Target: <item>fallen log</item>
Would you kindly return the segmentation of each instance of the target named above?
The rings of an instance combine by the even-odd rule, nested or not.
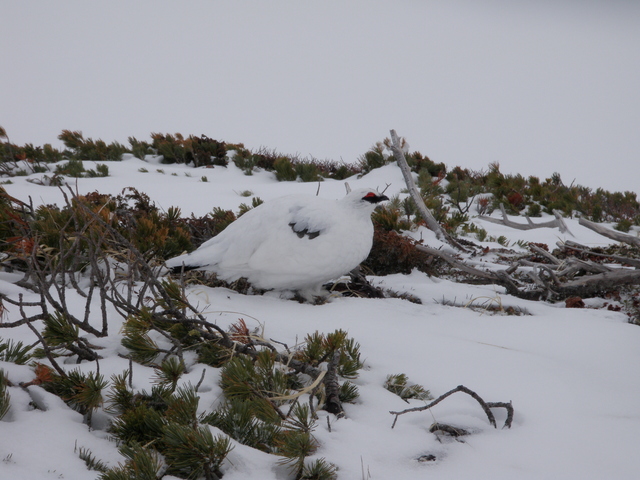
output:
[[[609,271],[593,275],[586,275],[561,284],[556,289],[564,296],[576,296],[586,297],[595,295],[604,291],[608,291],[624,285],[636,285],[640,284],[640,270],[634,269],[619,268],[619,269]]]
[[[609,229],[599,224],[589,221],[582,217],[578,219],[580,225],[584,226],[608,238],[610,238],[619,242],[626,243],[640,248],[640,237],[630,235],[614,230]]]
[[[500,224],[516,229],[523,230],[527,230],[539,228],[559,228],[561,233],[567,233],[574,236],[568,228],[562,216],[558,210],[552,210],[556,220],[534,224],[527,214],[526,216],[527,224],[520,223],[511,221],[508,217],[503,204],[500,204],[500,208],[502,216],[502,219],[493,218],[488,216],[480,215],[476,218],[493,223]]]

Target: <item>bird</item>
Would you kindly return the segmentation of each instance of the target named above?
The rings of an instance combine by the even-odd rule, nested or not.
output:
[[[263,290],[294,291],[307,298],[322,295],[322,285],[349,272],[366,259],[372,247],[374,229],[371,216],[376,206],[389,198],[373,189],[357,189],[338,200],[309,195],[299,194],[283,196],[261,204],[242,215],[217,235],[204,243],[193,252],[166,260],[166,266],[174,272],[192,270],[213,271],[219,279],[232,282],[244,277],[255,288]]]

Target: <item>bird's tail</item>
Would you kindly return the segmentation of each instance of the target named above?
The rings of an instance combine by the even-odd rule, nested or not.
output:
[[[172,266],[168,266],[169,270],[171,274],[178,274],[202,268],[201,266],[186,265],[182,264],[183,265]]]

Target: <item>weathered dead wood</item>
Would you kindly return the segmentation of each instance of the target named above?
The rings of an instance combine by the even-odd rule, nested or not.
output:
[[[612,254],[600,253],[589,250],[586,246],[570,241],[566,241],[564,242],[557,242],[556,245],[564,251],[569,250],[577,251],[590,256],[594,256],[609,259],[615,262],[625,265],[633,266],[640,269],[640,260],[636,259]]]
[[[609,229],[599,224],[590,221],[582,217],[578,219],[580,225],[584,226],[608,238],[610,238],[619,242],[626,243],[640,248],[640,237],[630,235],[614,230]]]
[[[621,268],[597,274],[580,276],[572,280],[561,282],[555,272],[550,269],[541,266],[528,273],[538,287],[538,291],[541,295],[550,298],[565,298],[573,296],[587,297],[597,295],[607,291],[613,290],[623,285],[640,285],[640,270]]]
[[[552,264],[559,265],[563,262],[562,261],[554,256],[549,252],[541,248],[534,244],[531,243],[528,245],[530,250],[545,258],[551,262]]]
[[[418,250],[442,259],[451,265],[464,272],[472,275],[492,282],[496,280],[495,274],[491,272],[478,269],[461,261],[450,255],[440,250],[423,245],[414,245]]]
[[[594,275],[586,275],[575,279],[565,283],[561,284],[561,291],[566,295],[573,295],[586,296],[603,291],[610,290],[616,287],[624,285],[636,285],[640,284],[640,270],[621,268]]]
[[[567,258],[562,265],[563,268],[559,268],[557,272],[559,276],[567,276],[572,275],[580,271],[597,274],[613,270],[612,268],[588,260],[586,261],[575,258]]]
[[[468,435],[469,433],[468,431],[461,428],[446,424],[435,422],[430,426],[429,431],[431,433],[441,432],[447,435],[454,437],[458,437]]]
[[[409,166],[402,151],[399,139],[395,130],[391,130],[391,143],[390,147],[393,153],[398,165],[401,170],[411,197],[413,200],[421,216],[426,223],[428,228],[434,232],[437,239],[448,244],[461,251],[468,251],[463,246],[447,233],[441,225],[437,221],[431,212],[425,204],[416,186]]]
[[[481,215],[478,216],[479,219],[493,223],[500,224],[519,230],[529,230],[539,228],[559,228],[561,233],[567,233],[574,236],[568,228],[562,216],[559,211],[553,210],[555,220],[534,224],[529,217],[530,216],[525,215],[528,224],[517,223],[510,220],[503,205],[500,203],[500,208],[502,216],[502,219],[497,219],[492,217]]]
[[[487,416],[490,423],[495,428],[497,428],[497,424],[491,408],[505,408],[507,411],[507,418],[502,428],[510,428],[513,420],[514,410],[511,402],[485,402],[477,393],[462,385],[460,385],[455,388],[447,392],[428,404],[423,406],[411,408],[400,411],[390,411],[389,413],[396,416],[391,428],[394,428],[399,416],[407,413],[424,411],[433,407],[448,397],[457,392],[462,392],[468,394],[478,402]]]
[[[573,258],[566,260],[561,264],[548,265],[525,262],[531,269],[527,274],[535,284],[521,284],[510,275],[513,271],[513,266],[506,270],[498,271],[480,270],[440,250],[422,245],[416,245],[416,249],[442,259],[458,270],[478,278],[487,283],[493,283],[505,287],[507,293],[522,299],[532,300],[565,298],[569,296],[576,296],[586,297],[616,288],[622,285],[640,285],[640,269],[612,269],[602,265]],[[569,281],[561,281],[559,277],[570,277],[581,271],[592,273]]]
[[[340,351],[335,351],[327,367],[327,372],[324,378],[325,391],[326,397],[324,408],[327,411],[340,417],[344,416],[344,411],[339,396],[340,385],[339,387],[337,368],[340,358]]]
[[[436,256],[463,272],[481,279],[486,283],[491,283],[504,286],[508,293],[522,299],[533,300],[539,300],[543,292],[535,290],[520,288],[517,282],[510,276],[509,272],[512,272],[513,266],[508,269],[501,271],[489,271],[481,270],[465,263],[440,250],[422,245],[416,245],[415,248],[431,255]]]

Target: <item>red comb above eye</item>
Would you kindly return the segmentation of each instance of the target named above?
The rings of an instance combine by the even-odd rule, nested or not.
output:
[[[370,198],[378,196],[374,193],[374,192],[370,192],[366,194],[364,198]]]

